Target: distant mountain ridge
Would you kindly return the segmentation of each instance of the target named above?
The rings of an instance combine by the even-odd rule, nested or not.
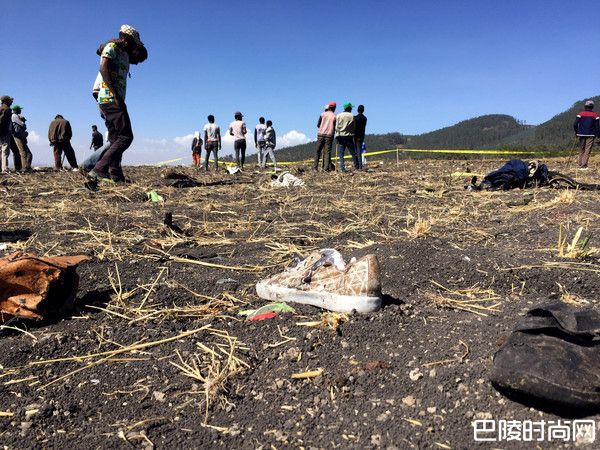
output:
[[[582,110],[586,99],[575,102],[571,108],[556,115],[549,120],[539,125],[527,125],[510,115],[498,114],[485,115],[462,121],[454,125],[419,135],[404,135],[400,133],[374,134],[367,135],[365,140],[368,151],[375,151],[399,148],[416,149],[461,149],[535,151],[559,151],[572,148],[574,142],[573,123],[577,114]],[[309,143],[281,149],[276,151],[277,159],[288,161],[310,160],[315,156],[315,141]],[[600,95],[590,98],[600,107]]]

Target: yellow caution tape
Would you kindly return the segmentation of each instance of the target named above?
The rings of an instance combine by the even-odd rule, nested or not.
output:
[[[395,152],[406,153],[406,152],[425,153],[434,153],[457,154],[469,154],[492,155],[504,155],[527,154],[548,154],[549,152],[522,151],[500,150],[474,150],[452,149],[399,149],[395,150],[387,150],[376,152],[368,153],[365,155],[372,155]]]
[[[558,152],[528,151],[494,150],[455,149],[391,149],[387,150],[376,151],[359,154],[359,157],[365,156],[366,157],[392,153],[427,153],[450,154],[459,154],[488,155],[541,155],[554,154]],[[313,159],[308,160],[294,161],[278,161],[276,165],[283,165],[281,166],[314,163]],[[157,163],[154,165],[158,166],[183,160],[185,158],[179,158]],[[235,162],[221,160],[220,163],[226,166],[235,165]],[[343,159],[351,159],[353,155],[347,154]],[[339,156],[332,156],[332,160],[339,160]],[[208,162],[213,163],[212,159]]]
[[[175,159],[159,162],[153,165],[158,166],[169,164],[171,163],[180,161],[184,159],[185,158],[179,158]]]

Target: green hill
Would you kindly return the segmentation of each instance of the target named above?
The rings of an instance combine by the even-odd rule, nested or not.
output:
[[[576,114],[583,109],[584,100],[579,100],[569,109],[536,126],[526,125],[509,115],[496,114],[486,115],[462,121],[452,126],[419,135],[404,135],[400,133],[376,134],[367,135],[365,141],[369,151],[375,151],[399,148],[416,149],[473,149],[490,150],[494,149],[528,151],[562,151],[572,147],[574,142],[572,126]],[[311,160],[314,156],[316,143],[314,141],[306,144],[284,148],[276,151],[278,159],[286,161]],[[600,106],[600,96],[591,98]]]
[[[407,137],[406,148],[427,149],[488,149],[493,148],[501,141],[511,136],[527,131],[531,126],[524,125],[511,116],[507,115],[493,114],[495,115],[486,115],[460,122],[452,126],[420,135]]]

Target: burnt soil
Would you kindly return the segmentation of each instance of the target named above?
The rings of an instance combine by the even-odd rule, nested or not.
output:
[[[538,189],[475,193],[463,190],[465,176],[450,174],[469,171],[482,174],[500,165],[500,161],[406,161],[351,175],[300,172],[307,185],[302,188],[270,188],[270,174],[250,172],[234,175],[183,168],[136,167],[125,170],[132,183],[120,186],[100,185],[97,193],[85,190],[81,173],[53,172],[3,176],[0,180],[0,231],[29,230],[20,241],[8,244],[2,255],[23,250],[46,256],[84,254],[92,258],[79,266],[80,283],[75,309],[66,316],[39,323],[16,321],[9,324],[31,334],[5,329],[0,336],[0,443],[9,448],[257,448],[476,448],[471,423],[473,419],[556,420],[557,416],[509,400],[495,390],[488,379],[494,355],[520,316],[533,307],[557,301],[597,305],[600,266],[592,252],[583,259],[560,256],[557,242],[561,224],[568,243],[580,226],[586,235],[598,233],[599,193]],[[291,265],[295,255],[303,256],[318,248],[337,248],[347,259],[375,252],[379,260],[385,307],[377,313],[339,317],[330,326],[309,324],[333,317],[314,307],[290,304],[297,311],[261,321],[247,321],[238,312],[267,304],[256,296],[254,283]],[[196,187],[173,187],[165,176],[174,170],[197,180]],[[323,369],[320,375],[306,379],[292,379],[292,374]],[[519,448],[519,443],[477,444],[484,448]],[[146,192],[155,190],[165,202],[148,202]],[[184,368],[196,368],[200,379],[184,375]],[[583,178],[590,183],[599,175],[592,168]],[[163,224],[167,212],[172,213],[172,229]],[[133,351],[125,347],[138,343],[152,344]],[[563,169],[563,160],[551,160],[549,166]]]

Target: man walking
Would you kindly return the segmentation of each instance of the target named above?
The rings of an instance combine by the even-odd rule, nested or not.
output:
[[[208,123],[204,125],[204,136],[206,155],[204,163],[204,168],[208,171],[208,166],[211,153],[213,154],[215,171],[218,171],[218,151],[221,150],[221,138],[220,127],[215,123],[215,119],[213,115],[207,116]]]
[[[92,138],[91,143],[89,148],[95,150],[93,151],[97,150],[103,146],[103,137],[101,133],[98,130],[96,125],[92,125]]]
[[[11,122],[12,114],[10,108],[14,99],[9,96],[5,95],[0,98],[0,170],[4,173],[8,172],[8,156],[10,147],[11,131]]]
[[[360,164],[360,168],[363,169],[363,162],[362,151],[364,143],[366,127],[367,123],[367,118],[364,114],[364,105],[359,105],[357,109],[358,114],[354,116],[355,126],[355,135],[354,139],[356,152],[357,152],[359,157],[358,160]]]
[[[346,172],[344,158],[346,148],[352,156],[354,167],[357,171],[360,167],[360,163],[356,151],[354,140],[355,124],[352,112],[353,105],[349,102],[343,104],[344,112],[338,114],[336,118],[335,129],[337,136],[338,147],[339,165],[341,172]]]
[[[15,155],[15,170],[19,170],[22,172],[27,172],[31,170],[32,154],[27,144],[28,133],[26,129],[26,119],[21,115],[22,107],[18,105],[12,106],[13,113],[11,119],[12,122],[11,127],[12,136],[19,156]],[[17,158],[19,161],[19,168],[16,164]]]
[[[600,117],[597,113],[593,112],[594,106],[594,102],[591,100],[586,101],[584,106],[585,110],[577,115],[574,124],[574,130],[579,140],[580,149],[579,162],[579,169],[586,170],[591,151],[597,136],[600,136]]]
[[[265,118],[260,116],[259,120],[259,124],[255,128],[254,135],[254,139],[255,147],[257,150],[258,163],[260,167],[262,165],[263,155],[265,148],[265,129],[266,131]]]
[[[261,168],[266,168],[267,155],[268,157],[269,155],[274,165],[274,170],[277,170],[276,160],[274,152],[276,145],[276,134],[271,120],[266,121],[265,136],[265,147],[261,164]]]
[[[325,111],[320,116],[317,123],[318,132],[317,135],[317,150],[313,170],[318,170],[320,158],[323,151],[323,157],[322,170],[330,171],[334,168],[331,159],[331,154],[335,130],[335,126],[336,118],[335,114],[336,104],[335,102],[331,102],[325,107]]]
[[[48,139],[53,149],[55,165],[55,170],[61,170],[63,167],[61,158],[63,151],[72,169],[77,169],[78,166],[75,154],[70,142],[72,135],[72,131],[70,123],[62,115],[57,114],[49,126],[48,135]]]
[[[147,52],[141,40],[138,31],[128,25],[121,25],[118,38],[108,42],[101,51],[99,72],[94,83],[94,91],[97,95],[97,99],[99,107],[109,133],[110,146],[102,155],[88,175],[92,181],[105,180],[111,179],[116,182],[124,182],[125,178],[121,166],[122,156],[132,143],[133,137],[132,127],[125,100],[130,63],[136,64],[145,60],[147,56]]]
[[[245,136],[247,132],[246,124],[244,122],[242,113],[238,111],[234,115],[234,122],[231,123],[229,127],[229,133],[234,139],[234,145],[236,164],[243,172],[243,168],[245,160],[246,144],[246,140]]]

